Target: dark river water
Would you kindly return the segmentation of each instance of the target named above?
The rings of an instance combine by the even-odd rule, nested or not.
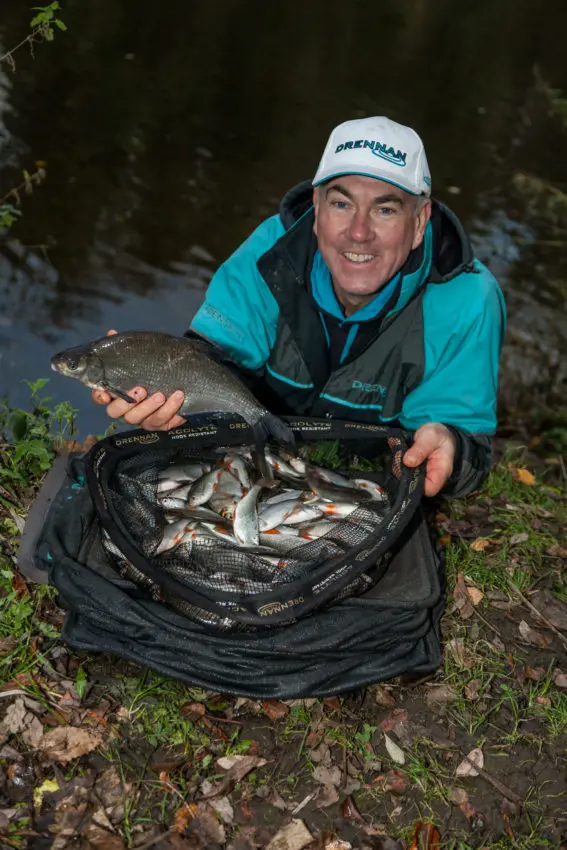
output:
[[[40,160],[46,162],[47,180],[23,202],[23,217],[0,246],[0,394],[25,407],[29,393],[23,379],[50,378],[46,393],[80,407],[80,433],[101,433],[108,421],[83,386],[49,372],[49,357],[54,351],[115,329],[150,328],[183,334],[200,303],[213,271],[263,218],[277,211],[280,196],[294,184],[313,175],[328,134],[336,123],[355,117],[382,113],[414,127],[424,139],[432,172],[434,196],[453,207],[473,239],[479,257],[489,264],[504,288],[510,317],[501,388],[503,417],[518,416],[542,401],[557,405],[565,394],[567,263],[566,230],[542,213],[541,203],[517,190],[514,176],[528,173],[567,191],[567,132],[548,108],[538,79],[567,94],[567,2],[560,0],[399,0],[391,4],[367,0],[316,0],[270,4],[262,0],[197,0],[162,3],[146,0],[66,0],[61,16],[69,28],[52,42],[16,52],[16,72],[0,67],[0,184],[4,193]],[[21,0],[1,0],[0,46],[8,50],[26,36],[31,13]]]

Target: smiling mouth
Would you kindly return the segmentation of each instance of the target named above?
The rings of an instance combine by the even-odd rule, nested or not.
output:
[[[361,264],[368,263],[376,259],[376,255],[372,254],[365,253],[343,252],[343,257],[347,259],[350,262],[357,264]]]

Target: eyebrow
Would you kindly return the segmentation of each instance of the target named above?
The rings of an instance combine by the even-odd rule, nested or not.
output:
[[[404,199],[395,194],[391,193],[378,196],[374,198],[374,203],[378,204],[391,203],[398,203],[401,207],[404,203]],[[329,193],[333,191],[337,191],[346,196],[351,201],[355,200],[354,197],[350,191],[340,183],[335,183],[328,187],[325,194],[325,198],[327,198]]]

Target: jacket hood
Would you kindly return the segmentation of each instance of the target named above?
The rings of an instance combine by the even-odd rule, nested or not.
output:
[[[433,200],[431,219],[422,245],[410,253],[402,270],[403,275],[414,278],[421,270],[421,282],[443,283],[450,280],[463,271],[472,271],[474,256],[470,242],[459,219],[448,207],[441,203]],[[297,185],[287,192],[280,204],[280,217],[284,226],[288,230],[313,208],[313,187],[309,180]]]

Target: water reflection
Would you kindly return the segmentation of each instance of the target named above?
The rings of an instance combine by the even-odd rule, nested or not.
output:
[[[37,49],[35,59],[20,51],[16,75],[0,75],[0,181],[5,188],[38,159],[47,161],[48,181],[25,202],[25,215],[12,234],[32,249],[22,252],[12,243],[4,246],[0,258],[0,389],[22,402],[19,380],[46,374],[52,349],[103,333],[109,327],[156,327],[180,334],[188,325],[212,271],[264,217],[276,211],[279,198],[290,186],[313,173],[329,129],[346,118],[382,112],[418,128],[426,141],[436,196],[450,205],[473,233],[480,256],[487,260],[506,288],[512,331],[506,357],[506,399],[517,398],[520,387],[539,387],[555,355],[541,352],[543,343],[555,352],[565,343],[565,318],[553,306],[563,303],[566,253],[537,218],[510,189],[514,171],[541,169],[550,180],[567,180],[561,138],[549,132],[549,122],[533,92],[535,62],[555,86],[567,88],[567,71],[563,60],[567,13],[563,0],[550,0],[545,17],[531,0],[463,3],[457,16],[451,0],[407,0],[379,8],[368,0],[276,4],[223,0],[170,3],[165,11],[149,0],[67,0],[64,16],[69,31]],[[14,0],[4,3],[2,40],[15,45],[27,32],[29,12]],[[59,398],[70,395],[71,385],[54,375],[53,386]],[[560,370],[552,366],[554,393],[561,389]],[[85,396],[79,387],[78,403],[86,409]]]

